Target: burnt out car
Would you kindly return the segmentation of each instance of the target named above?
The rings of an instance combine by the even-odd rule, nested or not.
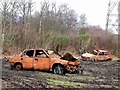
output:
[[[105,61],[112,60],[113,57],[110,52],[109,52],[105,50],[94,50],[93,53],[86,53],[82,54],[81,58],[83,59],[81,60],[85,60],[88,61],[86,60],[97,61]]]
[[[9,63],[12,69],[20,70],[23,69],[31,69],[38,70],[47,71],[51,71],[55,74],[59,74],[62,75],[66,73],[72,73],[79,72],[81,69],[80,65],[80,61],[79,61],[71,56],[71,58],[70,56],[69,58],[65,56],[69,54],[64,55],[63,57],[58,54],[57,55],[56,53],[57,57],[52,55],[56,52],[51,52],[51,53],[47,51],[46,51],[43,49],[27,49],[25,50],[19,54],[10,58],[8,58]]]

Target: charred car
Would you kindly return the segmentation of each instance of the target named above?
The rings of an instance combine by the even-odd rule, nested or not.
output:
[[[60,54],[53,52],[55,51],[46,51],[43,49],[25,49],[24,51],[19,54],[14,56],[10,58],[8,58],[8,61],[12,69],[20,70],[25,69],[31,69],[38,70],[47,71],[51,71],[55,74],[59,74],[62,75],[66,73],[76,73],[76,72],[78,73],[81,69],[80,65],[80,61],[79,61],[71,55],[68,53],[67,52],[64,56],[58,55]]]
[[[81,58],[83,59],[81,60],[85,60],[88,61],[86,60],[97,61],[105,61],[112,60],[112,56],[113,57],[110,52],[109,52],[105,50],[94,50],[93,53],[86,53],[82,54]]]

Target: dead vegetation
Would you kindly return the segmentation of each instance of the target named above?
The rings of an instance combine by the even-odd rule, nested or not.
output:
[[[14,0],[0,0],[0,5],[1,9],[0,14],[1,19],[0,20],[1,32],[0,34],[1,38],[0,38],[2,42],[0,44],[3,48],[2,53],[5,54],[12,55],[20,52],[27,48],[38,48],[51,49],[56,51],[60,51],[64,49],[72,49],[78,52],[76,53],[79,54],[87,52],[85,51],[90,51],[94,49],[107,49],[115,55],[119,55],[118,46],[118,35],[114,35],[112,32],[108,32],[106,36],[106,34],[105,30],[98,26],[92,26],[87,23],[87,18],[85,14],[78,15],[77,13],[66,4],[62,4],[58,6],[55,2],[44,1],[40,3],[39,4],[39,11],[35,10],[34,7],[36,7],[34,1],[32,0],[22,0],[18,1]]]

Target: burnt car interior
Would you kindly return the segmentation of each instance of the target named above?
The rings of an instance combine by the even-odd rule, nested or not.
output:
[[[100,52],[99,55],[104,55],[104,52]]]
[[[21,57],[33,57],[34,51],[35,50],[28,50],[24,52]]]
[[[100,52],[99,55],[109,55],[109,53],[107,52]]]
[[[35,57],[42,58],[48,58],[48,57],[43,50],[36,50]]]
[[[46,51],[49,56],[49,57],[54,58],[61,58],[61,56],[58,52],[54,51],[50,54],[49,54],[47,50]]]

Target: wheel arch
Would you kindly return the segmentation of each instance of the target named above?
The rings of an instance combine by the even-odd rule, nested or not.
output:
[[[56,63],[52,65],[52,70],[53,70],[55,66],[59,65],[63,67],[65,69],[64,65],[63,65],[60,63]]]

